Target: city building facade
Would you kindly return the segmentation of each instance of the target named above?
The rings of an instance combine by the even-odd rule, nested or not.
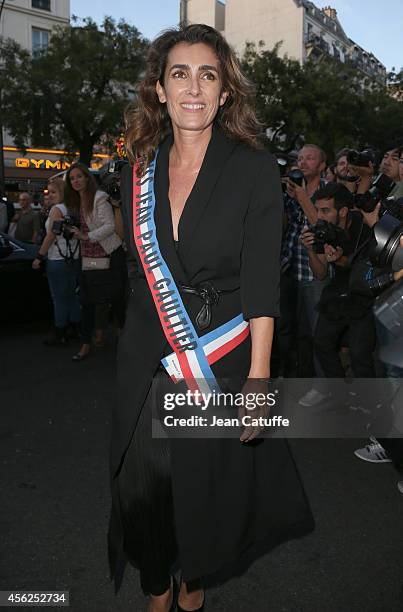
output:
[[[70,0],[5,0],[1,17],[0,28],[0,35],[4,38],[11,38],[17,42],[24,48],[33,53],[37,52],[44,49],[48,46],[52,29],[56,26],[65,26],[70,24]]]
[[[308,59],[318,61],[327,54],[342,62],[350,61],[364,75],[384,84],[386,80],[386,68],[373,54],[364,50],[347,36],[337,16],[337,11],[329,6],[320,10],[314,3],[307,0],[226,0],[225,4],[219,0],[181,0],[181,21],[185,23],[206,23],[221,31],[240,56],[244,52],[246,42],[252,42],[258,45],[262,40],[268,50],[281,41],[279,53],[303,63]]]

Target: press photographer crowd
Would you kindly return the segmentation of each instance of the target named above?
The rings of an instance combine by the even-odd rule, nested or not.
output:
[[[276,322],[272,375],[276,377],[315,378],[314,386],[299,400],[299,406],[308,408],[330,402],[349,404],[348,385],[339,385],[334,396],[325,383],[326,379],[362,379],[389,378],[390,395],[386,402],[394,410],[397,406],[403,373],[403,144],[393,142],[381,155],[370,149],[359,151],[346,148],[339,152],[334,163],[328,164],[324,151],[316,144],[305,144],[301,150],[277,155],[284,192],[284,225],[281,263],[282,267],[280,317]],[[0,219],[4,250],[8,238],[38,244],[39,248],[32,266],[39,274],[45,270],[54,309],[54,326],[51,335],[43,341],[47,347],[65,346],[75,338],[81,347],[71,356],[74,361],[81,362],[89,356],[93,346],[102,347],[105,341],[105,329],[112,320],[118,332],[124,325],[128,288],[123,219],[121,215],[118,168],[109,167],[98,185],[87,167],[80,163],[73,163],[63,178],[55,177],[48,183],[41,212],[34,212],[28,192],[19,195],[20,208],[16,213],[10,203],[1,203]],[[393,462],[398,474],[398,489],[403,494],[403,442],[396,433],[382,438],[371,437],[367,445],[355,451],[356,456],[365,461],[377,463]],[[374,407],[381,410],[387,398],[373,397]]]

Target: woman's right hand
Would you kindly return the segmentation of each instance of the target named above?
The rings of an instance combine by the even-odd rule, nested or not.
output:
[[[70,228],[76,239],[80,240],[81,241],[86,241],[90,238],[88,238],[88,234],[86,234],[83,232],[78,228],[74,226],[71,226]]]

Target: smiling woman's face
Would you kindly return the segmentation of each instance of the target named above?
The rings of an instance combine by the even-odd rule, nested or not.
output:
[[[62,201],[62,197],[60,192],[58,188],[50,182],[48,185],[48,196],[49,204],[52,206]]]
[[[163,87],[158,80],[156,87],[157,94],[160,102],[167,104],[167,110],[174,128],[190,131],[202,131],[212,124],[220,107],[225,103],[228,94],[222,90],[219,61],[213,50],[203,43],[190,44],[186,43],[179,43],[173,47],[168,56]]]

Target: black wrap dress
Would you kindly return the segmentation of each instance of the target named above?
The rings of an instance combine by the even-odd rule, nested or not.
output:
[[[112,509],[109,533],[109,551],[111,570],[118,588],[127,559],[139,567],[150,552],[139,538],[139,527],[151,515],[166,538],[161,545],[168,556],[175,557],[173,568],[180,567],[187,582],[241,564],[242,560],[267,551],[282,541],[309,533],[314,525],[309,505],[287,441],[280,439],[263,439],[242,445],[238,439],[171,439],[164,442],[151,438],[150,389],[162,357],[171,351],[162,329],[133,239],[132,168],[128,167],[122,176],[121,184],[129,261],[130,296],[125,327],[120,338],[118,356],[118,401],[114,408],[111,453]],[[237,141],[228,138],[215,126],[202,166],[179,222],[177,249],[174,242],[169,197],[169,153],[173,140],[169,135],[160,146],[155,173],[155,222],[160,250],[177,284],[196,287],[207,280],[223,293],[213,307],[210,327],[200,334],[207,333],[242,313],[244,318],[279,316],[279,263],[282,228],[282,193],[276,159],[265,151],[252,149]],[[247,377],[250,366],[251,340],[249,335],[239,346],[211,366],[216,378]],[[182,299],[194,324],[200,309],[200,298],[187,293]],[[161,494],[159,501],[150,495],[148,464],[156,460],[152,469]],[[143,591],[157,593],[142,575]],[[161,575],[161,592],[166,581]]]

